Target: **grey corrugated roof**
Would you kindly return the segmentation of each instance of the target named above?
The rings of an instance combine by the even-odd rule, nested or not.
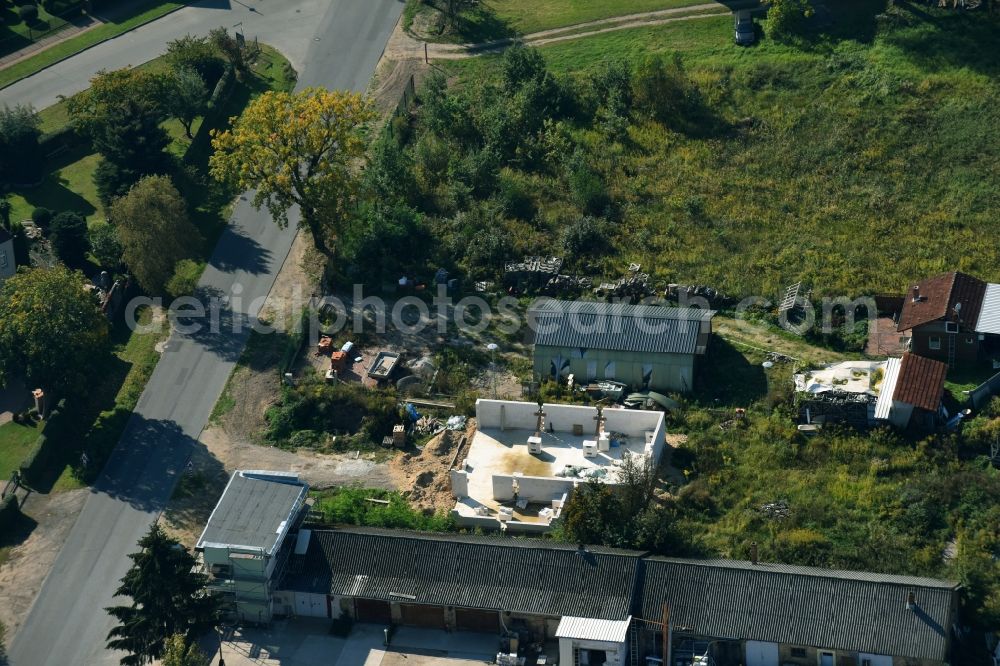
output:
[[[329,581],[328,593],[336,595],[496,610],[555,616],[570,615],[615,620],[629,617],[641,553],[593,549],[581,556],[573,546],[537,540],[524,543],[514,539],[478,539],[474,537],[436,536],[406,532],[343,530],[314,530],[302,573],[286,578],[286,588],[311,592]],[[319,567],[330,573],[317,573]]]
[[[1000,335],[1000,284],[991,283],[987,285],[985,294],[975,330],[980,333]]]
[[[678,630],[709,637],[767,641],[923,659],[946,660],[951,621],[951,605],[957,583],[932,579],[861,572],[842,571],[773,564],[756,564],[726,560],[696,561],[649,557],[644,563],[640,605],[642,616],[653,621],[662,617],[662,605],[669,602],[672,621]],[[917,609],[904,608],[910,590],[916,593]]]
[[[214,545],[263,550],[268,555],[272,554],[288,530],[308,491],[308,486],[300,481],[294,474],[275,472],[238,470],[234,473],[209,519],[198,541],[197,548],[203,548],[207,545]]]
[[[692,354],[696,352],[701,322],[710,320],[716,313],[710,310],[582,301],[563,301],[547,300],[529,309],[529,323],[534,333],[535,346],[572,347],[615,350],[635,352]]]

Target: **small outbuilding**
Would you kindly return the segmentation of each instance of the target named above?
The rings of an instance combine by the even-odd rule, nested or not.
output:
[[[560,380],[572,374],[578,383],[596,380],[621,381],[636,390],[652,390],[662,392],[689,392],[692,388],[696,359],[707,352],[715,312],[711,310],[602,302],[545,300],[529,309],[529,325],[533,334],[534,352],[534,373],[537,378]]]

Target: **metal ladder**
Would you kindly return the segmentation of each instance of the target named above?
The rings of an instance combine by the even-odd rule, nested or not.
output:
[[[630,639],[630,643],[629,647],[630,657],[630,666],[639,666],[639,646],[638,633],[634,627],[629,629]]]
[[[956,353],[956,340],[957,334],[953,333],[948,333],[948,367],[950,368],[954,366]]]

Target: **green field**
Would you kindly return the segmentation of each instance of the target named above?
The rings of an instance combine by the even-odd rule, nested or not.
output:
[[[165,15],[183,6],[186,2],[180,2],[157,0],[149,0],[133,6],[129,12],[103,24],[64,41],[56,44],[33,56],[20,61],[0,70],[0,88],[33,74],[57,62],[94,45],[112,38]]]
[[[10,422],[0,426],[0,487],[10,479],[12,471],[17,469],[31,450],[39,434],[39,429],[33,426],[27,426]]]
[[[619,0],[615,2],[608,2],[604,0],[548,0],[543,2],[536,0],[486,0],[485,5],[492,10],[498,19],[508,25],[519,34],[525,34],[613,17],[672,8],[704,4],[711,4],[713,0]]]
[[[752,49],[733,46],[728,16],[604,34],[540,48],[550,68],[557,73],[577,76],[578,91],[611,58],[634,63],[649,55],[679,52],[689,76],[697,85],[701,106],[687,127],[670,127],[633,115],[625,142],[612,142],[589,120],[566,123],[609,186],[620,220],[611,251],[594,266],[599,270],[635,260],[663,281],[711,285],[729,294],[774,294],[787,284],[803,279],[820,294],[899,292],[916,277],[958,269],[992,280],[1000,279],[1000,245],[982,240],[995,237],[1000,226],[1000,144],[991,136],[1000,123],[1000,51],[994,47],[998,22],[982,14],[911,11],[900,6],[878,17],[879,3],[852,1],[832,30],[796,47],[765,39]],[[534,174],[541,209],[526,252],[552,253],[556,233],[538,233],[564,204],[552,179]],[[445,65],[462,80],[481,81],[491,75],[496,57],[462,60]]]

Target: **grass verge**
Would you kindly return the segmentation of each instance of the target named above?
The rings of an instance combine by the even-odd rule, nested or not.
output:
[[[10,422],[0,426],[0,488],[10,477],[12,472],[17,469],[30,451],[38,437],[39,429],[34,425],[23,425]]]
[[[35,55],[20,61],[0,70],[0,89],[99,43],[110,39],[159,18],[184,6],[185,2],[151,0],[137,6],[134,13],[117,21],[109,22],[54,45]]]

